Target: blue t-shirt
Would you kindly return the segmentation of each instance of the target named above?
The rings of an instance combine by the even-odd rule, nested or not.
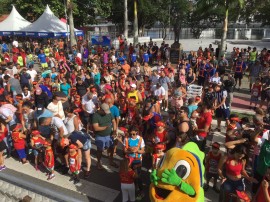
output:
[[[130,138],[128,138],[128,146],[131,147],[138,147],[139,145],[140,140],[140,136],[137,136],[136,139]],[[136,156],[136,154],[132,153],[131,153],[127,155],[130,155],[128,156],[135,158]],[[140,158],[141,158],[141,154],[138,154],[137,157]]]
[[[149,54],[148,53],[144,53],[143,56],[144,63],[145,62],[147,62],[148,64],[149,60]]]
[[[39,85],[39,86],[42,90],[43,92],[47,93],[48,97],[51,98],[52,98],[53,94],[52,96],[52,93],[47,86],[43,85]]]
[[[190,118],[193,111],[194,111],[199,107],[196,105],[189,105],[188,107],[189,111],[188,116]]]
[[[71,88],[70,84],[66,83],[64,86],[63,82],[60,86],[60,90],[67,95],[68,95],[69,91],[70,87]]]
[[[38,59],[40,60],[40,63],[46,63],[46,55],[43,53],[38,55]]]
[[[113,118],[117,118],[120,117],[120,112],[118,108],[114,105],[110,108],[111,113],[113,117]]]
[[[123,65],[125,60],[126,60],[126,56],[122,56],[117,58],[121,64],[122,65]]]
[[[136,62],[137,58],[137,56],[134,52],[131,57],[132,62]]]

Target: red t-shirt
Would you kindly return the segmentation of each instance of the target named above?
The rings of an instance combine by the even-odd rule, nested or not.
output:
[[[25,148],[25,141],[24,139],[19,137],[20,133],[21,132],[12,132],[12,138],[14,147],[16,150],[20,150]]]
[[[4,132],[1,132],[0,135],[0,142],[4,140],[3,139],[8,135],[8,131],[6,126],[4,129]]]
[[[48,168],[53,168],[54,166],[54,158],[52,149],[46,149],[45,152],[45,160],[44,165]],[[50,161],[50,155],[48,154],[52,154],[52,157]]]
[[[198,129],[202,129],[206,127],[204,126],[209,126],[209,127],[211,126],[212,118],[212,114],[211,112],[207,112],[205,113],[201,113],[199,118],[197,118],[196,123],[197,123]],[[198,136],[206,138],[205,137],[207,136],[207,132],[197,132],[197,134]]]
[[[134,171],[130,169],[128,172],[120,172],[119,175],[120,175],[120,179],[121,183],[128,184],[133,184],[134,182],[134,177],[135,173]]]

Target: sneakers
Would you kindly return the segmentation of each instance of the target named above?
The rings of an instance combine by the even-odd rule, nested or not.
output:
[[[168,108],[165,108],[164,111],[167,112],[168,110]]]
[[[0,171],[2,171],[6,169],[7,168],[4,164],[3,166],[0,166]]]
[[[219,128],[217,128],[213,131],[221,132],[221,129]]]
[[[24,165],[29,164],[29,161],[27,160],[21,163]]]
[[[54,174],[50,174],[47,179],[47,180],[51,180],[55,178],[55,175]]]
[[[79,178],[75,178],[73,184],[75,185],[79,183],[80,181],[80,179]]]

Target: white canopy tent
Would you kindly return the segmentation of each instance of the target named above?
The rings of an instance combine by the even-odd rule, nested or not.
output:
[[[31,23],[22,17],[18,12],[14,6],[13,6],[10,14],[5,20],[0,23],[0,36],[18,35],[23,35],[23,33],[18,31],[20,31],[20,30],[30,25],[31,25]]]
[[[45,10],[41,16],[34,22],[30,25],[21,29],[20,31],[25,33],[26,36],[47,37],[58,37],[65,36],[69,35],[69,25],[65,23],[56,17],[49,7],[48,4]],[[79,30],[75,29],[75,35],[79,36],[84,34],[83,33],[83,32]]]

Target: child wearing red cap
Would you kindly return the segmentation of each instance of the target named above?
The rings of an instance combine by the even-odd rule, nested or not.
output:
[[[78,151],[78,147],[76,145],[72,144],[70,145],[69,146],[69,152],[68,156],[69,162],[69,167],[71,174],[72,172],[72,176],[70,180],[71,181],[73,181],[75,185],[76,184],[79,183],[80,179],[79,178],[80,167],[79,160]]]
[[[42,147],[43,147],[45,141],[45,137],[44,139],[40,134],[42,134],[37,130],[33,130],[31,134],[30,144],[33,149],[33,153],[35,157],[35,167],[36,171],[39,171],[39,165],[38,167],[39,162],[41,162]]]
[[[14,149],[15,149],[23,165],[24,164],[30,163],[26,160],[25,144],[25,142],[26,134],[25,136],[22,132],[22,126],[21,124],[17,124],[13,131],[11,135],[13,142]]]
[[[165,146],[162,144],[156,144],[154,148],[154,154],[152,156],[152,169],[157,169],[157,167],[161,159],[164,155],[165,154],[164,152]]]
[[[227,142],[235,140],[235,138],[239,137],[240,133],[239,135],[238,128],[240,128],[240,123],[239,125],[240,120],[238,116],[239,115],[233,114],[231,114],[229,119],[230,121],[230,122],[227,126],[226,137],[225,142]]]
[[[204,186],[204,190],[207,191],[209,187],[209,181],[213,178],[214,178],[213,189],[215,192],[219,193],[219,189],[217,187],[217,180],[219,175],[218,174],[218,166],[219,160],[220,160],[222,155],[220,151],[220,144],[216,142],[215,141],[212,145],[212,149],[208,154],[206,158],[206,182]]]
[[[166,129],[165,127],[165,123],[161,121],[160,121],[156,123],[156,127],[158,127],[154,130],[155,138],[155,144],[162,144],[164,145],[164,149],[166,149],[166,144],[170,143],[169,142],[168,134]]]
[[[44,165],[47,170],[47,172],[46,176],[48,176],[47,180],[51,180],[51,179],[55,178],[54,169],[54,156],[51,144],[52,144],[51,140],[49,139],[44,142],[45,151],[44,160]]]

